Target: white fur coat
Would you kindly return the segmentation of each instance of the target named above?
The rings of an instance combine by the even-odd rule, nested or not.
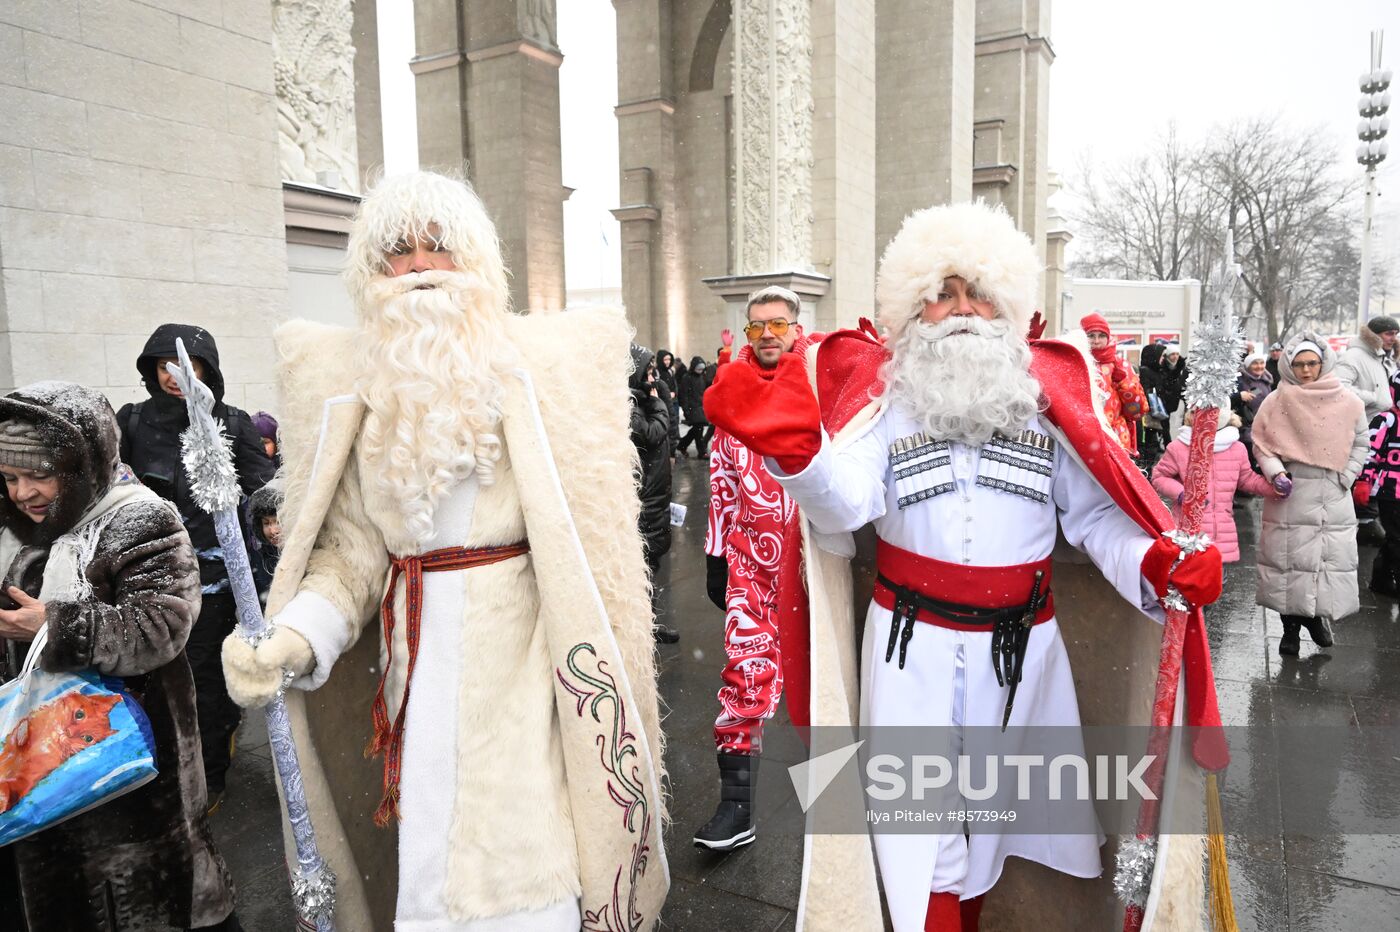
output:
[[[585,922],[624,929],[634,915],[654,924],[670,882],[661,840],[661,740],[650,611],[627,418],[630,327],[618,309],[592,309],[509,319],[509,333],[526,364],[508,379],[501,432],[506,449],[494,484],[480,489],[467,546],[493,546],[528,538],[532,554],[466,572],[462,651],[473,677],[459,686],[459,804],[453,815],[447,879],[449,913],[458,919],[500,915],[580,897]],[[396,507],[359,480],[364,468],[356,442],[364,409],[354,391],[352,331],[296,321],[278,330],[287,497],[282,514],[287,539],[267,606],[272,617],[299,591],[315,592],[349,620],[342,655],[319,690],[287,693],[318,841],[339,877],[337,924],[343,930],[388,928],[394,899],[393,834],[371,826],[383,763],[360,756],[370,729],[370,702],[385,646],[372,637],[354,643],[366,623],[375,630],[391,548],[401,546]],[[402,693],[407,649],[396,631],[395,664],[385,691],[392,705]],[[506,653],[516,661],[491,663]]]

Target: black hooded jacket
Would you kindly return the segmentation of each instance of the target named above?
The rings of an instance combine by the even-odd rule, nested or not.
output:
[[[1183,362],[1175,368],[1169,367],[1165,360],[1165,345],[1153,343],[1143,348],[1140,360],[1139,378],[1145,395],[1156,392],[1168,413],[1174,412],[1180,404],[1182,399],[1185,367]]]
[[[1140,358],[1139,377],[1145,396],[1156,392],[1165,404],[1163,393],[1166,386],[1165,377],[1161,365],[1161,361],[1165,347],[1161,344],[1153,343],[1143,348]]]
[[[659,379],[664,381],[671,396],[676,396],[678,389],[678,375],[675,367],[677,358],[668,350],[660,349],[655,356]]]
[[[176,357],[176,338],[182,339],[188,354],[204,363],[204,382],[215,396],[214,417],[222,422],[233,445],[234,465],[245,497],[264,486],[272,477],[276,467],[266,454],[261,437],[246,412],[223,403],[225,385],[213,336],[203,328],[180,324],[165,324],[155,329],[135,364],[151,397],[145,402],[124,406],[116,416],[121,435],[120,452],[122,461],[128,464],[142,483],[177,506],[196,551],[207,551],[219,546],[212,517],[200,510],[193,500],[181,457],[180,435],[189,425],[184,399],[168,395],[160,388],[155,365],[160,357]],[[227,577],[221,561],[201,558],[201,576],[206,585]]]
[[[703,410],[703,396],[707,386],[707,368],[704,358],[697,355],[692,358],[689,367],[681,372],[679,379],[679,402],[688,425],[703,427],[709,425]]]
[[[644,538],[647,553],[650,558],[655,559],[666,553],[671,545],[670,502],[672,487],[671,481],[669,436],[670,418],[666,403],[660,397],[651,394],[646,382],[647,367],[652,358],[647,350],[634,344],[632,350],[634,370],[628,380],[632,395],[631,436],[640,458],[639,494],[641,502],[639,529]]]

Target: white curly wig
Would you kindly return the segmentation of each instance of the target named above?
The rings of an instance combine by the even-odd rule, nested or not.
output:
[[[876,290],[880,322],[888,332],[892,343],[897,342],[906,325],[920,314],[924,299],[935,299],[945,278],[956,275],[965,279],[993,303],[1001,317],[1009,319],[1016,334],[1025,335],[1036,304],[1037,283],[1043,266],[1030,239],[1016,228],[1011,218],[1001,207],[991,207],[980,201],[925,208],[909,215],[886,248],[879,267]]]
[[[508,309],[509,291],[496,229],[480,199],[467,183],[433,172],[417,171],[384,178],[364,197],[350,233],[345,274],[347,286],[357,308],[362,308],[370,283],[388,273],[387,253],[401,238],[426,239],[429,224],[437,223],[441,240],[459,270],[475,273],[500,309]]]

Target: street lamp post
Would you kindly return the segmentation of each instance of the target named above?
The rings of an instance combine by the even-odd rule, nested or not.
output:
[[[1386,115],[1390,102],[1389,89],[1392,73],[1381,68],[1383,32],[1378,30],[1371,33],[1371,70],[1360,77],[1359,84],[1362,94],[1359,104],[1360,121],[1358,131],[1357,161],[1364,167],[1366,172],[1358,315],[1358,325],[1363,327],[1369,318],[1373,205],[1376,194],[1376,167],[1387,157],[1388,145],[1385,138],[1390,123]]]

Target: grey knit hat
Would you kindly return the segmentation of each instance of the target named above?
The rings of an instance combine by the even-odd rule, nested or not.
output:
[[[1372,332],[1379,335],[1384,333],[1400,331],[1400,323],[1395,318],[1387,316],[1379,316],[1368,321],[1367,326]]]
[[[46,445],[37,426],[31,422],[18,419],[0,420],[0,465],[39,471],[50,471],[54,469],[55,452]]]

